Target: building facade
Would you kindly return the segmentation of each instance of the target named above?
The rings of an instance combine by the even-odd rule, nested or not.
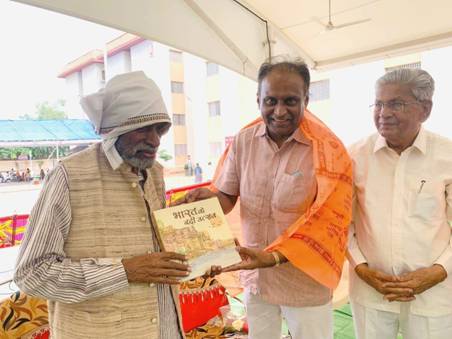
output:
[[[228,140],[245,124],[256,117],[258,113],[256,102],[256,83],[225,68],[190,54],[179,51],[153,41],[146,40],[131,34],[126,33],[105,44],[104,50],[94,50],[67,64],[58,76],[66,80],[67,90],[66,100],[70,117],[85,117],[79,103],[81,97],[101,89],[109,79],[116,75],[133,71],[141,70],[154,80],[162,92],[163,97],[173,121],[173,126],[169,133],[162,140],[160,151],[170,155],[172,159],[163,163],[168,167],[185,165],[190,157],[192,164],[199,163],[204,168],[210,162],[214,164],[222,153]]]
[[[66,65],[59,76],[65,78],[67,86],[67,107],[71,118],[85,117],[79,105],[80,98],[103,87],[106,81],[115,75],[131,71],[142,70],[155,81],[161,90],[165,102],[172,117],[173,126],[168,135],[162,139],[161,151],[170,155],[173,159],[161,162],[167,167],[182,167],[189,158],[193,165],[199,163],[204,169],[210,161],[214,165],[228,143],[240,128],[257,117],[259,113],[256,101],[257,83],[223,67],[188,53],[183,52],[153,41],[146,40],[131,34],[126,33],[107,43],[102,50],[93,50]],[[308,108],[329,126],[347,145],[375,131],[369,106],[374,100],[374,81],[385,72],[400,67],[421,67],[430,72],[438,84],[431,118],[427,121],[426,126],[436,132],[451,137],[451,133],[444,123],[447,118],[446,113],[449,106],[447,82],[452,68],[447,60],[452,54],[452,47],[377,61],[324,72],[311,71],[310,101]]]

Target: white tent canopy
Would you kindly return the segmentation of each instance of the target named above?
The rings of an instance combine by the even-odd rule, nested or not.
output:
[[[147,39],[157,41],[194,54],[227,67],[251,78],[255,78],[260,64],[268,57],[280,55],[301,57],[314,69],[328,69],[447,45],[452,43],[452,0],[331,0],[331,20],[335,28],[326,29],[328,21],[329,0],[119,0],[95,0],[91,1],[69,0],[16,0],[21,2],[77,17],[135,34]]]

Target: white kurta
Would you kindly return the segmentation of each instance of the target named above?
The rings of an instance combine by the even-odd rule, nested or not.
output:
[[[391,312],[400,313],[400,302],[386,302],[380,293],[360,279],[355,273],[353,269],[356,264],[367,262],[369,267],[394,275],[400,275],[420,268],[429,267],[435,263],[443,265],[448,274],[447,279],[419,295],[410,303],[410,313],[427,317],[452,314],[452,262],[451,229],[448,221],[452,220],[452,141],[421,129],[413,145],[399,155],[387,146],[386,142],[378,133],[354,145],[349,149],[354,163],[355,192],[354,235],[350,241],[350,259],[351,263],[350,286],[350,299],[364,306]]]

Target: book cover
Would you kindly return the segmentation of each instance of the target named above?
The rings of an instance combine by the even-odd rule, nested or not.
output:
[[[241,258],[235,249],[234,239],[217,197],[208,199],[158,210],[153,212],[160,238],[165,251],[177,252],[178,253],[185,254],[192,269],[192,273],[181,281],[189,280],[202,275],[213,265],[221,266],[225,267],[240,262]]]

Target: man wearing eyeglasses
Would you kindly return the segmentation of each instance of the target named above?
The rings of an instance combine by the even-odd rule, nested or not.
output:
[[[354,165],[354,216],[348,254],[351,269],[350,280],[350,295],[357,339],[395,339],[400,331],[405,339],[452,339],[452,262],[451,229],[448,221],[452,220],[452,141],[425,130],[422,126],[431,113],[434,81],[427,72],[419,69],[400,69],[387,73],[376,81],[376,101],[372,106],[375,125],[378,132],[352,146],[350,150]]]

